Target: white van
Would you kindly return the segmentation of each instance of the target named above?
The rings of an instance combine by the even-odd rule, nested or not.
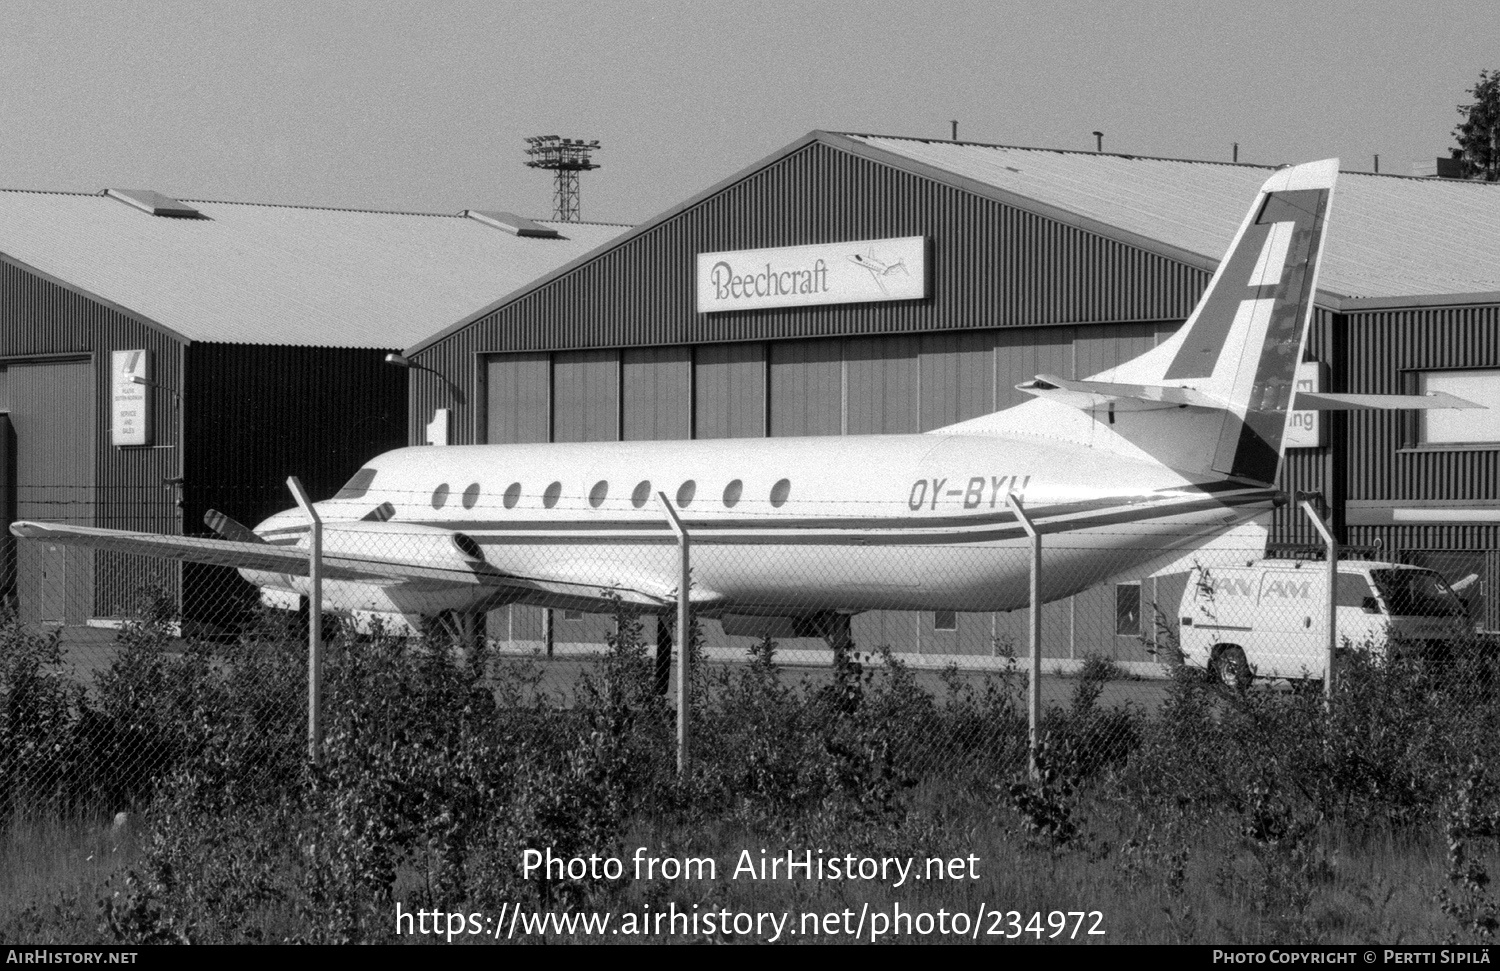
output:
[[[1265,558],[1241,567],[1195,567],[1189,574],[1179,614],[1179,636],[1185,662],[1203,668],[1229,686],[1242,690],[1255,678],[1323,678],[1327,651],[1327,570],[1325,562]],[[1428,645],[1446,644],[1466,634],[1466,608],[1439,574],[1428,569],[1377,561],[1349,560],[1338,563],[1335,620],[1338,644],[1383,648],[1393,639],[1421,650]]]

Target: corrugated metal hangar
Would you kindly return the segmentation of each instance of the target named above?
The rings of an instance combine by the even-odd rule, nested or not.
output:
[[[435,409],[450,409],[454,443],[919,432],[1003,408],[1024,399],[1013,386],[1040,373],[1085,378],[1152,347],[1180,326],[1211,277],[1267,167],[814,132],[708,190],[412,347],[405,354],[431,371],[411,375],[410,441],[420,443]],[[1451,579],[1464,578],[1486,628],[1500,622],[1500,185],[1346,173],[1338,184],[1304,377],[1322,390],[1389,393],[1446,390],[1496,409],[1420,419],[1394,414],[1324,415],[1285,465],[1283,488],[1325,493],[1340,540],[1417,561],[1438,556]],[[1049,653],[1144,659],[1142,606],[1154,600],[1173,612],[1176,594],[1151,581],[1090,592],[1048,607]],[[856,642],[938,654],[986,654],[1020,630],[1018,617],[874,614],[855,618]],[[1312,528],[1284,508],[1271,527],[1274,544],[1313,544]],[[814,276],[834,263],[853,265],[867,292],[852,297]],[[769,251],[804,246],[811,276],[771,272]],[[597,639],[597,621],[558,619],[560,642]],[[923,268],[919,293],[892,292],[913,265]],[[497,623],[534,629],[542,621],[512,612]],[[787,306],[809,290],[829,290],[829,301]],[[820,263],[824,243],[850,251]]]
[[[0,429],[6,441],[0,489],[5,524],[23,518],[171,533],[204,533],[203,514],[214,507],[250,525],[291,504],[285,477],[298,474],[315,497],[330,495],[366,457],[405,443],[408,370],[386,363],[385,356],[599,246],[626,228],[613,225],[536,223],[505,213],[472,210],[450,216],[177,200],[145,190],[108,190],[100,195],[0,190]],[[0,585],[17,596],[22,619],[79,622],[128,610],[143,583],[158,585],[206,614],[225,593],[224,571],[193,570],[184,590],[176,564],[27,543],[19,554],[6,529]]]

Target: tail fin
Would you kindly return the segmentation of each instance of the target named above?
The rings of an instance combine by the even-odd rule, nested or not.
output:
[[[1144,355],[1088,380],[1074,381],[1045,376],[1017,387],[1039,397],[1092,412],[1095,425],[1106,418],[1110,437],[1089,433],[1089,444],[1109,447],[1109,437],[1124,438],[1123,444],[1153,454],[1171,453],[1178,468],[1189,454],[1196,470],[1272,483],[1276,478],[1300,360],[1310,322],[1327,215],[1339,165],[1336,158],[1277,171],[1262,186],[1193,314],[1173,337]],[[945,428],[942,432],[973,433],[1020,430],[1017,422],[1035,423],[1028,406]]]
[[[1295,383],[1295,372],[1302,355],[1311,319],[1327,214],[1338,169],[1338,160],[1326,160],[1279,171],[1266,181],[1194,313],[1179,334],[1159,350],[1171,349],[1171,358],[1161,373],[1161,384],[1190,387],[1224,403],[1226,413],[1211,468],[1220,473],[1267,482],[1275,481]]]

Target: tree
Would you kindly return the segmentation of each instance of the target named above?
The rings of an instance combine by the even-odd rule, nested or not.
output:
[[[1487,181],[1500,181],[1500,69],[1480,71],[1479,82],[1468,92],[1476,98],[1473,104],[1458,105],[1458,110],[1465,120],[1452,131],[1459,145],[1451,150],[1452,157],[1463,162],[1465,178]]]

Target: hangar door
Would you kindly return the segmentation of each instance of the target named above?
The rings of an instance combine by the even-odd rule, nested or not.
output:
[[[94,489],[95,399],[93,365],[88,361],[11,364],[5,368],[10,422],[14,433],[14,518],[93,525]],[[93,552],[24,540],[16,546],[16,592],[22,621],[85,623],[93,611]]]

